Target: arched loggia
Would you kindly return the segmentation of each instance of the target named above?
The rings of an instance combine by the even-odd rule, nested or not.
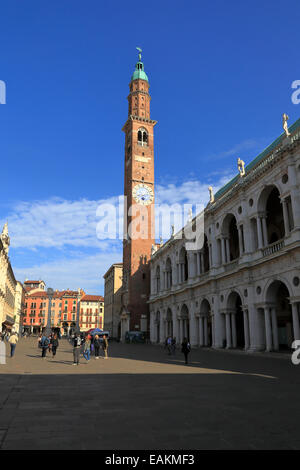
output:
[[[240,295],[235,291],[230,293],[227,301],[226,320],[226,348],[245,348],[245,336],[244,319],[242,307],[242,301]]]
[[[266,305],[264,309],[265,323],[266,346],[268,350],[290,350],[294,338],[294,330],[292,308],[289,300],[290,294],[288,289],[285,283],[279,280],[275,280],[269,286],[266,293]]]

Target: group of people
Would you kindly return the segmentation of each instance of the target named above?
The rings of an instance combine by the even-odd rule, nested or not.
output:
[[[74,360],[73,365],[79,365],[80,361],[80,353],[83,349],[83,357],[89,362],[92,353],[94,351],[95,359],[99,359],[100,355],[100,351],[101,345],[104,352],[104,359],[108,359],[108,340],[106,335],[103,335],[101,343],[100,337],[97,334],[93,336],[89,334],[85,336],[78,333],[75,333],[73,340],[73,356]]]
[[[70,341],[73,347],[73,365],[78,365],[80,362],[80,358],[81,352],[88,363],[92,354],[94,351],[95,359],[99,359],[100,355],[100,351],[101,345],[104,352],[104,358],[107,359],[108,357],[108,343],[107,336],[103,335],[102,343],[99,336],[99,335],[92,336],[88,334],[89,335],[84,335],[84,333],[75,333],[70,336]],[[58,336],[56,333],[52,333],[49,335],[41,334],[38,339],[38,347],[42,349],[42,358],[46,358],[47,351],[52,354],[53,359],[56,355],[57,349],[59,346]]]
[[[10,357],[12,358],[14,355],[16,347],[18,340],[19,340],[18,335],[15,331],[10,332],[5,332],[1,333],[0,338],[1,341],[5,341],[6,340],[10,345]]]
[[[172,338],[172,336],[168,336],[165,341],[165,347],[168,351],[169,356],[170,355],[175,355],[176,347],[176,338]],[[185,359],[185,364],[188,364],[188,356],[191,350],[191,346],[187,338],[184,338],[182,343],[181,346],[181,351],[184,355]]]
[[[165,341],[165,347],[168,351],[168,354],[171,355],[171,354],[175,355],[176,349],[176,338],[172,338],[172,336],[168,336]]]
[[[48,350],[50,354],[52,351],[52,355],[53,359],[56,355],[56,352],[59,345],[58,337],[57,333],[52,333],[49,335],[43,334],[39,335],[38,340],[38,347],[42,349],[42,358],[44,359],[46,356],[47,350]]]

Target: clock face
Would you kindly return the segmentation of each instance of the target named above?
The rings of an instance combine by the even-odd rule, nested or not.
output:
[[[154,196],[152,188],[144,184],[139,184],[134,187],[133,192],[133,196],[136,202],[143,205],[147,205],[151,204],[154,198]]]

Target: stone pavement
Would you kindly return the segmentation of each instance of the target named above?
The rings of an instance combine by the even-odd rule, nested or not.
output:
[[[41,359],[36,337],[19,341],[14,359],[7,358],[7,365],[0,365],[0,449],[113,449],[117,450],[148,449],[300,449],[300,403],[299,399],[300,365],[295,367],[287,357],[259,354],[255,355],[206,349],[193,350],[190,357],[191,363],[186,367],[181,353],[177,351],[175,356],[169,356],[161,346],[110,343],[108,360],[92,358],[88,364],[82,357],[80,366],[73,366],[71,347],[67,340],[61,340],[56,358]]]

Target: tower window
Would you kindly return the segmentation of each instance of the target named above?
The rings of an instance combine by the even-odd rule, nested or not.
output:
[[[143,146],[147,146],[148,144],[148,132],[143,128],[142,128],[138,130],[138,144]]]

